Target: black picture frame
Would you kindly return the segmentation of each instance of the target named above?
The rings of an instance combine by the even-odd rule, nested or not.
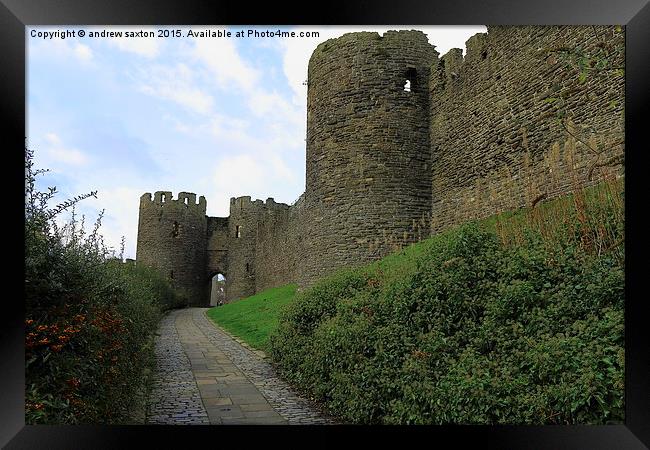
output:
[[[650,447],[650,338],[644,310],[645,298],[642,293],[643,251],[640,223],[643,199],[641,187],[644,154],[648,151],[642,144],[643,120],[650,104],[648,84],[650,79],[650,6],[647,0],[567,0],[538,1],[522,0],[448,1],[444,3],[403,0],[397,3],[385,0],[351,2],[342,0],[283,6],[270,1],[252,6],[249,2],[186,0],[179,3],[172,0],[0,0],[0,113],[10,133],[4,136],[5,188],[5,210],[17,219],[6,224],[5,242],[12,241],[14,250],[4,260],[14,263],[16,276],[5,271],[6,279],[22,293],[21,263],[25,250],[19,239],[23,205],[20,192],[21,149],[25,142],[25,27],[39,25],[87,25],[218,24],[285,25],[296,24],[381,25],[385,24],[442,25],[486,24],[519,25],[575,25],[598,24],[624,25],[626,32],[626,269],[626,375],[625,424],[597,426],[527,426],[359,427],[345,426],[323,427],[223,427],[217,432],[215,427],[123,426],[26,426],[24,422],[24,308],[19,294],[4,295],[1,334],[0,444],[9,449],[28,448],[132,448],[140,441],[153,448],[189,447],[198,439],[216,445],[228,436],[246,444],[254,432],[266,440],[303,446],[340,440],[341,432],[359,434],[386,443],[415,444],[418,440],[430,446],[452,439],[455,447],[467,444],[480,448],[546,448],[633,449]],[[277,432],[292,435],[280,437]]]

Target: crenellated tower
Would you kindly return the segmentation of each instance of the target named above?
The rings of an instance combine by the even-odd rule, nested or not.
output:
[[[205,197],[201,196],[197,203],[195,194],[184,192],[178,193],[178,199],[173,199],[172,193],[167,191],[157,191],[151,199],[151,193],[145,193],[140,199],[137,247],[137,263],[153,267],[169,279],[176,290],[185,298],[188,305],[197,306],[205,306],[206,296],[205,292],[206,286],[205,274],[206,268],[206,232],[207,226]]]

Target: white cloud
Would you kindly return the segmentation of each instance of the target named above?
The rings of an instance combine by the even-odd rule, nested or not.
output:
[[[88,158],[84,153],[77,149],[64,146],[64,145],[60,137],[56,133],[46,133],[44,138],[46,143],[45,152],[49,160],[54,164],[59,163],[75,166],[81,166],[87,164]]]
[[[247,104],[250,110],[258,117],[265,117],[277,121],[282,121],[287,122],[292,125],[298,125],[302,124],[304,118],[301,109],[290,103],[286,99],[276,92],[268,92],[261,89],[257,89],[248,97]]]
[[[47,40],[34,38],[30,38],[28,50],[30,59],[53,59],[59,62],[65,62],[69,63],[72,60],[86,67],[92,67],[94,54],[92,49],[87,45],[78,43],[72,38]],[[49,30],[47,28],[38,28],[39,31]]]
[[[148,37],[113,37],[115,38],[110,38],[109,43],[123,51],[133,53],[144,57],[150,59],[157,57],[160,53],[161,39],[154,37],[146,38]],[[143,29],[146,31],[156,31],[152,29]],[[125,31],[129,28],[119,28],[123,31]]]
[[[83,153],[78,150],[74,149],[60,148],[51,148],[47,150],[51,158],[69,165],[73,165],[78,166],[87,164],[88,159]]]
[[[238,141],[248,144],[247,140],[252,138],[248,135],[247,131],[250,127],[250,123],[246,120],[228,117],[223,115],[216,114],[211,118],[210,125],[210,130],[215,137]]]
[[[229,198],[249,195],[254,199],[260,199],[265,200],[269,197],[274,197],[278,202],[285,201],[291,201],[289,191],[293,190],[296,180],[295,176],[278,155],[261,155],[249,153],[245,153],[224,158],[219,161],[213,172],[213,188],[209,197],[208,208],[214,214],[221,216],[229,216]]]
[[[149,95],[172,101],[192,111],[202,114],[209,114],[212,110],[214,102],[212,96],[197,86],[193,71],[186,65],[182,63],[178,63],[174,66],[166,66],[160,65],[150,66],[147,70],[141,69],[137,76],[137,88],[142,92]]]
[[[217,165],[213,172],[213,189],[209,198],[208,207],[212,212],[218,216],[229,216],[229,198],[236,197],[244,195],[259,196],[264,189],[267,176],[267,171],[253,155],[247,154],[240,154],[235,156],[222,159]]]
[[[268,171],[253,155],[247,154],[241,154],[239,155],[225,158],[220,162],[215,170],[215,185],[220,191],[229,192],[258,192],[264,185],[265,177]]]
[[[259,118],[258,122],[263,125],[257,132],[264,134],[263,146],[269,149],[282,150],[295,149],[304,150],[305,145],[306,121],[305,109],[294,104],[288,99],[276,92],[269,92],[262,89],[257,89],[247,98],[247,105],[253,114]]]
[[[87,218],[93,222],[97,216],[95,211],[104,209],[105,213],[99,233],[104,237],[106,245],[114,248],[117,254],[119,253],[122,235],[125,237],[125,258],[135,258],[139,208],[139,198],[147,189],[119,186],[100,189],[96,199],[91,197],[81,202],[80,206],[84,207],[83,212],[87,214]]]
[[[45,138],[46,142],[50,144],[50,145],[59,146],[63,143],[62,142],[60,138],[57,134],[49,132],[51,133],[45,133]]]
[[[269,163],[273,171],[274,175],[278,178],[285,180],[285,182],[291,182],[295,181],[297,177],[295,175],[289,168],[285,163],[283,159],[276,154],[271,154],[270,157]]]
[[[189,134],[193,133],[194,129],[195,128],[185,123],[180,121],[174,117],[173,117],[166,115],[163,119],[168,120],[173,124],[173,129],[181,133],[185,134]]]
[[[238,52],[233,39],[217,39],[193,38],[194,46],[192,52],[192,56],[203,64],[208,68],[217,84],[222,88],[230,91],[234,89],[243,90],[252,90],[258,82],[261,76],[260,72],[243,59]]]
[[[267,150],[291,147],[304,148],[304,138],[305,118],[304,109],[294,104],[276,91],[270,91],[262,87],[263,75],[271,75],[256,68],[240,54],[233,39],[214,39],[194,38],[192,42],[194,46],[190,51],[199,66],[205,68],[209,78],[213,80],[218,88],[230,92],[235,92],[242,97],[242,101],[254,116],[258,117],[255,128],[249,126],[248,121],[235,119],[228,115],[228,111],[220,110],[212,115],[208,128],[219,144],[225,142],[245,148],[266,148]]]
[[[252,122],[223,115],[215,114],[207,126],[199,126],[196,130],[207,130],[214,139],[218,147],[233,152],[251,152],[257,155],[264,155],[281,154],[288,151],[305,150],[304,135],[304,125],[300,126],[282,119],[282,113],[273,113],[274,118],[266,120],[256,120]]]
[[[93,53],[91,49],[86,45],[80,44],[76,44],[74,48],[74,52],[77,58],[81,60],[82,61],[90,61],[93,57]]]

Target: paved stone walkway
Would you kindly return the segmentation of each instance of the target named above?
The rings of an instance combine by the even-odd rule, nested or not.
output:
[[[155,348],[156,368],[152,390],[149,396],[147,412],[147,423],[158,424],[209,424],[208,416],[203,404],[191,367],[190,362],[184,351],[177,331],[176,322],[178,316],[175,312],[165,316],[160,323]]]
[[[216,327],[205,315],[206,308],[187,308],[170,312],[162,319],[156,344],[157,371],[154,375],[154,385],[149,400],[147,423],[159,424],[325,424],[333,422],[318,412],[311,403],[300,397],[284,382],[278,378],[270,364],[259,355],[240,344],[227,334]]]

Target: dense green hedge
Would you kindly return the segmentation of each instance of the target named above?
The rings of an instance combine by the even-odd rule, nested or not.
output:
[[[603,423],[623,420],[624,338],[624,267],[615,253],[592,254],[575,245],[550,245],[531,232],[522,245],[506,247],[493,229],[471,223],[428,240],[385,262],[380,262],[364,268],[342,271],[300,294],[284,311],[278,328],[270,339],[270,353],[284,377],[325,404],[333,413],[352,423],[419,424],[469,423],[476,424],[528,424]]]
[[[26,419],[27,424],[94,423],[128,423],[146,378],[153,362],[153,335],[162,310],[174,306],[177,300],[168,283],[153,270],[123,263],[106,249],[98,231],[102,216],[96,222],[93,234],[86,234],[83,226],[75,217],[63,228],[58,227],[55,218],[61,211],[73,207],[83,196],[50,209],[47,204],[57,191],[39,192],[34,187],[35,177],[42,172],[32,169],[32,152],[26,151],[25,273]]]

